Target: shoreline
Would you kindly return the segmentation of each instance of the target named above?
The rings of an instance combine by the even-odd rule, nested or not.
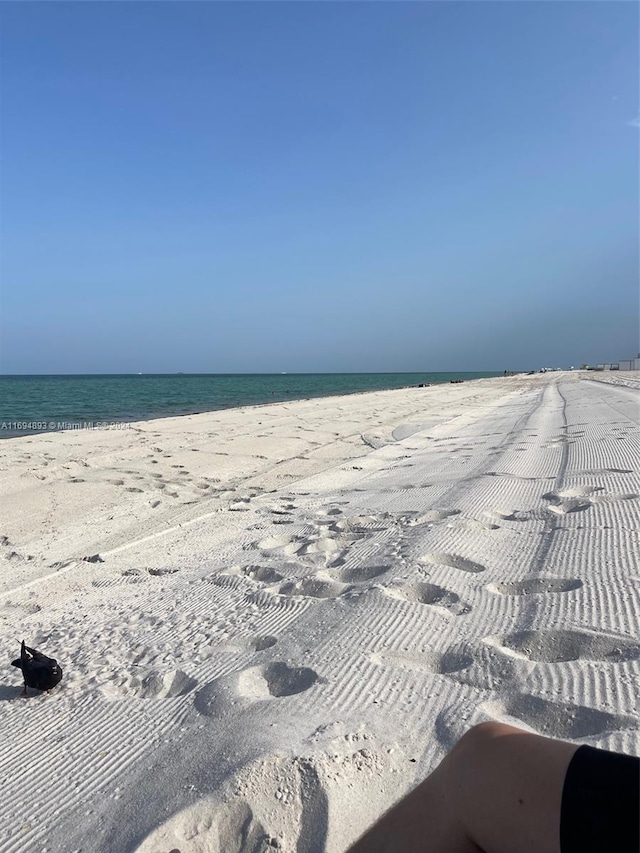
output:
[[[640,458],[637,397],[629,388],[583,381],[576,371],[334,396],[144,421],[129,430],[28,435],[0,445],[4,501],[0,555],[0,636],[9,654],[19,637],[59,659],[66,676],[52,695],[18,700],[19,682],[12,671],[0,686],[1,770],[7,786],[0,845],[6,853],[46,849],[53,853],[89,846],[96,853],[242,849],[242,838],[271,838],[283,853],[295,853],[309,836],[327,853],[341,853],[380,814],[430,771],[467,727],[492,718],[555,737],[640,755],[640,652],[637,598],[640,581],[636,515],[640,501]],[[24,800],[25,766],[36,797]]]
[[[52,417],[24,419],[6,418],[0,422],[0,440],[52,432],[67,431],[58,427],[57,423],[76,424],[99,422],[118,423],[140,423],[172,417],[179,417],[223,411],[240,408],[247,408],[275,403],[287,403],[301,400],[322,399],[326,397],[344,396],[388,390],[402,390],[410,388],[446,384],[452,380],[446,379],[441,381],[376,388],[364,388],[348,391],[321,393],[298,396],[295,390],[291,394],[279,392],[279,399],[274,399],[270,396],[257,402],[237,402],[217,405],[213,408],[191,407],[176,411],[140,413],[128,415],[98,415],[83,417]],[[423,377],[448,376],[456,378],[465,377],[462,382],[475,381],[480,378],[500,378],[499,374],[489,375],[485,372],[433,372],[376,374],[237,374],[244,379],[257,376],[280,380],[283,375],[292,378],[300,377],[353,376],[408,376]],[[134,374],[112,375],[101,374],[97,375],[73,375],[16,376],[0,377],[10,379],[77,379],[99,380],[126,379],[138,381],[138,375]],[[142,379],[227,378],[233,378],[236,374],[145,374]],[[20,431],[10,426],[17,423],[28,423],[36,421],[38,428]],[[49,428],[49,423],[57,424],[55,428]]]

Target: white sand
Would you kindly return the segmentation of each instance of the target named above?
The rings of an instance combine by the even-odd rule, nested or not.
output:
[[[549,374],[297,402],[139,423],[123,430],[48,434],[0,442],[2,484],[0,637],[7,667],[0,688],[2,811],[0,851],[179,851],[339,853],[379,814],[428,772],[467,728],[483,719],[509,720],[549,735],[640,754],[640,586],[638,393],[630,387],[582,380],[579,374]],[[59,659],[66,678],[53,693],[19,699],[20,673],[9,666],[22,638]]]

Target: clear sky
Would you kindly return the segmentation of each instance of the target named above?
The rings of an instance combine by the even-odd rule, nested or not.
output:
[[[633,356],[638,350],[638,95],[638,5],[630,2],[2,2],[1,7],[1,371],[5,373],[503,370],[573,365]]]

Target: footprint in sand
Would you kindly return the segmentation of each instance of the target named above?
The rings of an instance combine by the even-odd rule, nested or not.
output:
[[[293,667],[284,662],[273,662],[266,665],[249,669],[242,672],[238,679],[238,694],[254,699],[260,699],[279,698],[294,695],[305,691],[312,687],[318,680],[318,675],[313,669],[306,667]]]
[[[224,783],[218,790],[175,814],[143,840],[135,853],[156,853],[160,851],[199,850],[214,853],[265,853],[272,851],[314,853],[333,848],[328,840],[338,826],[348,828],[347,838],[349,843],[362,833],[375,814],[384,812],[396,798],[398,773],[406,772],[407,756],[401,749],[383,749],[372,747],[373,736],[366,739],[366,746],[354,751],[354,741],[362,737],[359,733],[334,739],[324,752],[301,756],[279,753],[268,755],[245,766]],[[367,802],[366,810],[354,806]]]
[[[544,445],[542,445],[543,449],[555,449],[563,447],[569,445],[576,443],[570,440],[563,436],[558,438],[552,439]]]
[[[197,685],[198,681],[177,668],[166,672],[152,671],[143,675],[128,673],[121,675],[115,675],[108,685],[103,685],[101,691],[106,698],[114,698],[119,699],[126,696],[142,699],[160,699],[173,698],[184,695],[192,691]]]
[[[273,585],[279,583],[284,580],[284,576],[271,566],[255,565],[249,565],[243,566],[235,565],[225,570],[214,573],[202,579],[205,582],[213,585],[245,592],[245,596],[253,600],[253,596],[259,591],[268,597],[270,604],[275,604],[280,600]],[[247,587],[247,581],[252,582],[251,588]],[[299,569],[299,565],[295,564],[293,569]]]
[[[448,675],[460,672],[472,666],[474,662],[473,657],[467,653],[451,649],[436,657],[434,661],[434,670],[437,674]]]
[[[433,509],[410,518],[403,522],[407,526],[413,526],[438,523],[446,520],[461,513],[459,509]]]
[[[273,647],[277,642],[277,638],[271,635],[259,635],[249,639],[246,644],[247,649],[256,652],[260,652]]]
[[[283,575],[270,566],[250,565],[238,568],[241,575],[255,581],[268,584],[278,583],[283,580]]]
[[[640,496],[634,493],[616,494],[612,495],[602,494],[605,488],[592,486],[579,486],[546,493],[541,497],[548,502],[548,510],[557,514],[563,514],[586,510],[597,504],[638,499]]]
[[[256,565],[251,564],[246,566],[235,565],[226,570],[218,575],[215,574],[205,580],[216,584],[216,578],[225,577],[246,578],[256,582],[267,584],[272,584],[277,583],[283,580],[283,575],[270,566]]]
[[[559,630],[546,632],[529,630],[510,634],[500,637],[487,637],[484,642],[494,646],[507,655],[536,662],[555,663],[577,660],[604,661],[615,663],[640,659],[640,644],[628,642],[625,638],[609,635],[567,630]]]
[[[576,578],[562,579],[536,576],[518,581],[489,584],[486,588],[491,592],[503,595],[524,595],[568,592],[576,590],[583,586],[583,582]]]
[[[319,681],[319,676],[313,669],[306,667],[294,667],[280,660],[263,665],[254,667],[216,679],[203,687],[196,693],[194,701],[195,710],[205,717],[220,718],[236,715],[256,702],[292,696],[306,691]]]
[[[409,651],[389,649],[383,649],[369,655],[369,661],[375,665],[384,667],[388,666],[396,668],[426,672],[441,675],[447,675],[461,671],[471,666],[475,662],[471,656],[447,650],[444,654],[435,654],[429,650]]]
[[[0,536],[0,546],[7,550],[5,555],[7,560],[12,561],[30,561],[35,558],[31,555],[27,555],[26,558],[20,553],[12,549],[12,544],[7,536]]]
[[[437,585],[420,581],[413,581],[387,587],[384,592],[391,597],[400,599],[405,601],[438,607],[456,615],[462,615],[470,612],[472,608],[469,604],[462,602],[457,594]]]
[[[320,536],[316,537],[288,536],[270,536],[257,543],[257,547],[267,553],[280,550],[288,556],[306,557],[311,563],[325,563],[337,557],[353,539],[343,536]]]
[[[336,598],[351,590],[351,586],[341,583],[316,577],[309,577],[283,583],[277,590],[280,595],[305,597],[309,598],[324,599]]]
[[[333,533],[338,535],[333,537],[342,544],[351,544],[363,538],[368,534],[385,530],[383,516],[379,515],[363,515],[350,517],[320,519],[315,523],[321,528],[323,527],[328,528],[329,534]]]
[[[504,508],[499,508],[495,509],[489,510],[484,513],[489,519],[499,521],[516,521],[520,522],[525,521],[529,518],[525,512],[517,510]]]
[[[361,566],[337,569],[331,571],[331,575],[341,582],[346,584],[366,582],[378,577],[390,570],[393,567],[388,563],[387,565]]]
[[[420,559],[421,562],[437,566],[452,568],[471,573],[479,573],[486,570],[485,566],[456,554],[445,552],[434,552],[423,555]]]
[[[330,517],[334,517],[343,515],[343,510],[336,506],[337,507],[332,507],[320,512],[319,515],[325,515]]]
[[[592,496],[599,492],[603,491],[603,487],[593,487],[586,486],[582,487],[576,487],[555,491],[548,492],[542,496],[543,500],[547,501],[549,510],[557,514],[563,514],[587,510],[592,506],[593,502]]]
[[[580,739],[611,732],[640,729],[640,721],[628,716],[610,713],[584,706],[549,701],[529,694],[516,693],[503,700],[492,701],[482,704],[479,709],[495,720],[506,717],[521,721],[543,735],[564,739]]]

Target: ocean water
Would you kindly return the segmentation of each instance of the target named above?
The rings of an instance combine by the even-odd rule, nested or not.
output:
[[[83,428],[91,424],[135,421],[157,417],[196,413],[273,402],[415,386],[421,383],[437,384],[459,379],[466,380],[501,375],[497,373],[357,373],[353,374],[204,374],[82,375],[0,376],[0,438],[73,428]]]

